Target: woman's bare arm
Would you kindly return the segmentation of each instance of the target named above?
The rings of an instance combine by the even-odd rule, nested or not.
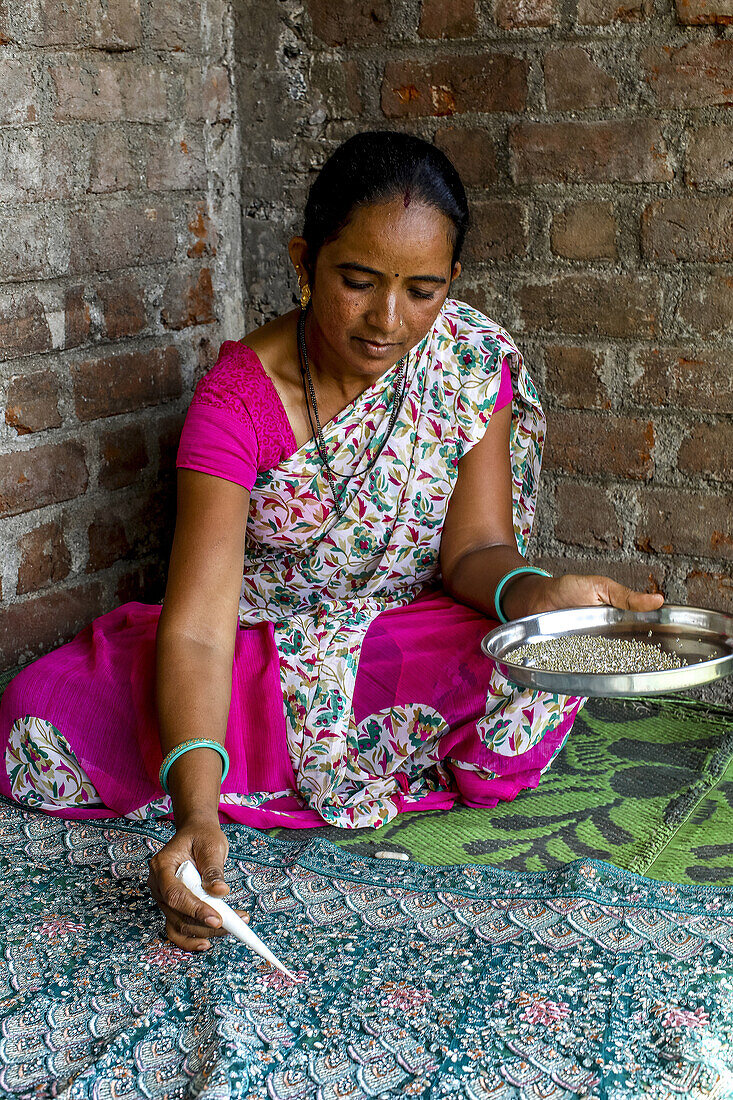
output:
[[[460,461],[457,485],[451,498],[442,536],[440,561],[444,588],[457,600],[495,619],[494,594],[498,583],[505,574],[528,563],[518,550],[513,527],[509,437],[511,421],[511,405],[507,405],[492,416],[484,437]],[[503,590],[501,598],[502,609],[508,619],[566,607],[602,604],[637,610],[653,610],[663,603],[662,595],[635,592],[607,577],[570,574],[553,578],[525,574],[511,580]]]
[[[157,712],[163,756],[177,744],[202,736],[224,744],[228,717],[249,497],[243,486],[183,468],[178,473],[177,517],[165,596],[157,632],[156,651]],[[222,767],[219,755],[209,748],[191,750],[174,762],[168,773],[177,837],[151,860],[150,886],[167,919],[167,933],[173,941],[187,948],[208,946],[206,919],[210,917],[214,930],[221,924],[214,910],[195,900],[174,876],[178,865],[192,856],[210,893],[227,893],[222,873],[227,847],[219,826],[218,807]]]

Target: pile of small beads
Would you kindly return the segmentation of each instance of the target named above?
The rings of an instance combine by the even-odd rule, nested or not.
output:
[[[524,645],[504,655],[511,663],[540,670],[572,673],[629,674],[671,670],[683,667],[686,662],[674,654],[666,652],[658,645],[631,639],[612,639],[591,635],[569,635]]]

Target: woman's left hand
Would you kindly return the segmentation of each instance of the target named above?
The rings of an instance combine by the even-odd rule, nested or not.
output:
[[[627,610],[640,611],[650,611],[658,609],[664,602],[664,596],[660,593],[646,593],[635,591],[605,576],[566,574],[555,578],[548,578],[539,589],[536,600],[540,605],[533,609],[532,613],[577,607],[605,605]]]

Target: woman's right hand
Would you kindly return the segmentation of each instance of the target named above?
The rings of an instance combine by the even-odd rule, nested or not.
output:
[[[227,934],[221,927],[221,919],[214,909],[194,896],[176,876],[176,870],[189,859],[199,871],[205,891],[220,898],[230,892],[222,874],[228,851],[228,842],[216,817],[207,816],[203,818],[190,818],[178,826],[175,836],[150,860],[148,884],[155,899],[166,917],[166,936],[177,946],[189,951],[203,951],[211,946],[209,939]],[[250,915],[238,910],[243,919],[248,920]]]

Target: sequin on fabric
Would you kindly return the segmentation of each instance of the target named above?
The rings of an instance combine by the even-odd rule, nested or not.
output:
[[[0,1096],[18,1098],[86,1100],[357,1100],[420,1097],[426,1100],[679,1100],[724,1100],[733,1094],[733,890],[653,882],[593,860],[577,860],[558,871],[520,874],[484,867],[433,867],[354,857],[323,840],[279,841],[242,826],[228,826],[230,901],[250,911],[253,929],[301,979],[297,985],[231,939],[220,940],[205,954],[188,954],[161,939],[162,919],[146,886],[148,860],[172,834],[166,824],[78,823],[51,818],[0,800],[0,874],[14,888],[0,893],[3,947],[0,962]]]

